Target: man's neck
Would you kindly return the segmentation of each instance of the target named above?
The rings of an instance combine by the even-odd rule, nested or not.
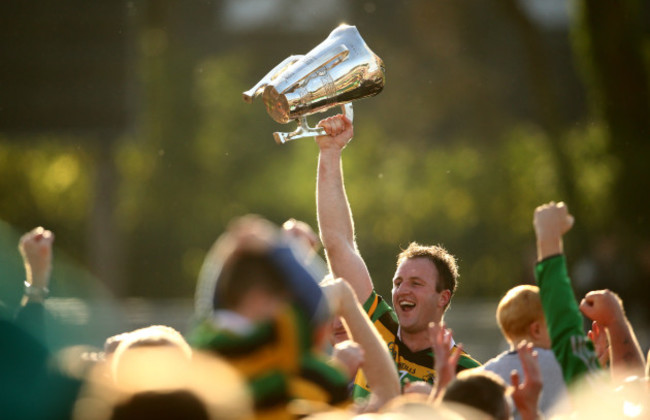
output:
[[[431,345],[428,330],[425,330],[413,333],[409,333],[404,331],[400,328],[398,331],[398,336],[404,345],[412,352],[416,352],[424,350],[431,349]]]

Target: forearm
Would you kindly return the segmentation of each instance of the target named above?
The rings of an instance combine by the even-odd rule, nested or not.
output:
[[[607,327],[607,332],[609,337],[610,347],[610,363],[612,376],[616,379],[622,379],[628,376],[633,375],[643,376],[645,368],[645,361],[636,337],[632,328],[628,320],[624,318]]]
[[[359,303],[355,301],[344,306],[341,314],[345,320],[353,340],[359,344],[364,351],[364,360],[363,369],[372,392],[384,403],[400,394],[400,383],[396,367],[384,341],[375,328]]]
[[[535,274],[540,290],[540,294],[552,344],[552,349],[562,368],[565,381],[569,385],[579,377],[588,372],[598,368],[598,362],[591,342],[585,335],[583,329],[583,319],[573,292],[568,275],[564,256],[557,256],[538,263],[535,269]]]
[[[326,149],[321,151],[319,157],[317,187],[317,206],[318,226],[330,269],[335,277],[344,277],[351,285],[362,303],[372,292],[373,286],[367,268],[356,247],[354,236],[354,227],[352,214],[345,190],[343,179],[341,156],[341,149]]]
[[[317,208],[318,224],[322,241],[325,248],[332,252],[341,247],[354,248],[354,228],[351,210],[348,201],[343,181],[341,150],[333,149],[322,150],[319,156],[317,183]]]

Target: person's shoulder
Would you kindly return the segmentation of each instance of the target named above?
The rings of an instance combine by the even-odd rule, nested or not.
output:
[[[512,351],[506,350],[490,359],[483,364],[483,369],[491,370],[507,362],[509,362],[513,355],[517,356],[515,352],[514,355]]]
[[[389,314],[390,318],[395,322],[397,322],[397,319],[391,307],[386,300],[373,289],[373,290],[367,300],[363,303],[363,307],[366,312],[373,322],[377,321],[381,317]]]
[[[479,361],[473,358],[470,354],[463,350],[459,358],[458,362],[457,371],[479,367],[483,366]]]
[[[538,361],[541,367],[544,368],[548,366],[552,366],[561,369],[554,352],[550,349],[541,348],[535,347],[535,351],[537,352],[538,357]]]

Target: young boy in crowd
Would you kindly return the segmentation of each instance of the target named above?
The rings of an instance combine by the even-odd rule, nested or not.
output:
[[[497,308],[496,316],[498,324],[509,346],[509,350],[505,351],[484,364],[483,369],[493,372],[507,382],[511,376],[511,371],[516,370],[521,376],[522,372],[521,362],[517,352],[517,345],[524,340],[532,344],[538,355],[538,360],[543,378],[544,386],[540,400],[540,409],[545,416],[550,417],[554,414],[565,413],[569,411],[567,389],[563,379],[561,368],[552,352],[550,339],[542,306],[538,287],[530,285],[519,285],[509,290],[500,301]],[[515,418],[519,418],[519,413],[515,410],[513,414]]]

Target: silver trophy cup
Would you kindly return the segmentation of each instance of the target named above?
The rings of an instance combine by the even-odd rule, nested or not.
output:
[[[355,26],[341,24],[321,43],[305,55],[293,55],[287,58],[270,71],[254,86],[243,94],[243,100],[250,104],[256,96],[261,95],[269,115],[276,121],[283,124],[295,119],[299,124],[298,128],[292,133],[277,132],[273,134],[275,141],[281,144],[295,139],[325,135],[323,128],[313,128],[308,125],[306,116],[340,105],[348,119],[353,120],[352,101],[376,95],[383,89],[385,78],[385,70],[382,60],[368,48]]]

